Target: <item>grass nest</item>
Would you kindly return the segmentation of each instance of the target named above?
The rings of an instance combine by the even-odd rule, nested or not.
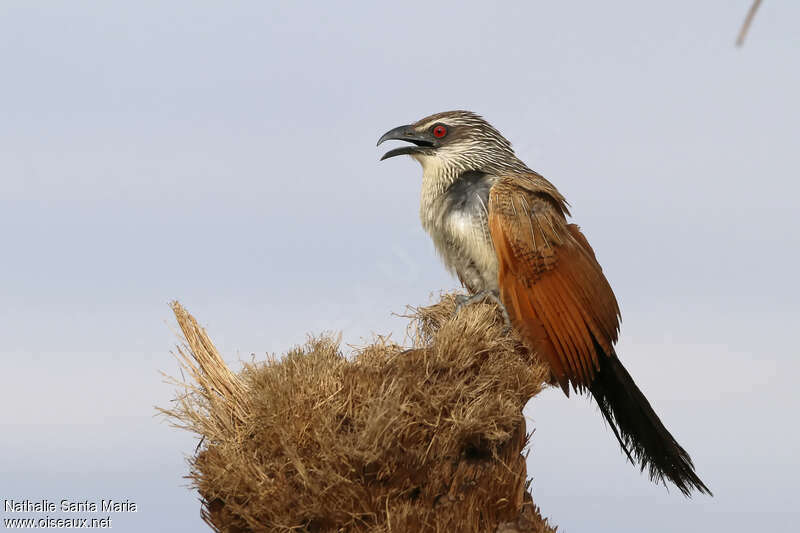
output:
[[[529,438],[521,409],[545,386],[549,370],[511,333],[504,332],[502,319],[494,304],[470,305],[454,317],[454,295],[445,295],[438,304],[409,311],[411,347],[403,347],[381,338],[345,357],[336,338],[325,336],[313,338],[279,358],[247,363],[237,375],[226,366],[207,334],[178,302],[172,305],[186,342],[176,351],[186,379],[174,380],[180,391],[170,409],[160,409],[175,425],[192,431],[202,439],[190,461],[190,479],[202,498],[202,516],[214,531],[229,533],[266,531],[349,532],[555,532],[530,499],[524,451]]]

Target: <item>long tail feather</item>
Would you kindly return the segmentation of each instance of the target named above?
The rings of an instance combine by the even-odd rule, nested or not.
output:
[[[593,381],[588,388],[627,456],[637,460],[642,470],[648,469],[649,476],[654,481],[662,483],[669,480],[688,497],[693,490],[712,495],[708,488],[695,473],[694,466],[689,455],[678,443],[665,427],[645,397],[615,354],[600,358],[600,368]]]

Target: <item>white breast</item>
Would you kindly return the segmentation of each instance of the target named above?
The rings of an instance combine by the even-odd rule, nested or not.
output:
[[[454,186],[430,179],[430,174],[423,177],[423,188],[421,198],[420,215],[423,226],[431,236],[438,252],[449,269],[476,290],[487,289],[495,289],[497,285],[497,260],[488,229],[488,217],[487,208],[489,183],[476,183],[473,187],[468,180]]]

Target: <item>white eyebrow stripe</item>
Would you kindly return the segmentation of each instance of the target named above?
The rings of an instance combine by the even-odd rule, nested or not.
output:
[[[421,129],[427,129],[434,125],[435,124],[441,122],[440,119],[434,119],[430,121],[423,125]]]
[[[449,128],[457,126],[461,126],[468,125],[478,126],[479,124],[472,123],[467,121],[460,117],[439,117],[430,120],[417,128],[427,129],[436,124],[441,124]]]

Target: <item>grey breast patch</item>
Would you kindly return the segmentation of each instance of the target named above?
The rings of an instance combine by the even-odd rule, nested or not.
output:
[[[472,290],[480,290],[484,288],[493,288],[496,283],[496,259],[488,227],[488,204],[489,192],[494,181],[493,177],[482,172],[470,171],[459,176],[442,194],[436,206],[436,227],[440,233],[434,239],[447,266],[456,272],[461,280]]]
[[[493,181],[487,174],[476,171],[470,171],[462,174],[450,185],[443,195],[442,205],[439,214],[441,218],[439,227],[450,227],[452,231],[459,232],[458,228],[463,226],[463,231],[472,231],[488,239],[488,204],[489,194]]]

